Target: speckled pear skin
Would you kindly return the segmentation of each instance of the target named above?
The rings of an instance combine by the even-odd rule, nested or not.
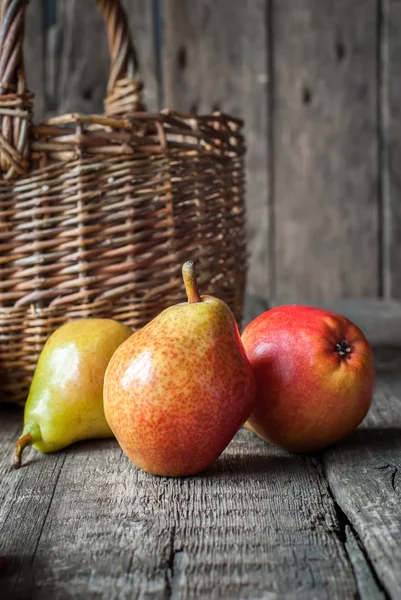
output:
[[[253,407],[255,395],[255,385],[253,373],[245,353],[233,315],[225,303],[213,297],[203,296],[201,302],[179,304],[168,308],[141,330],[132,335],[115,352],[106,371],[104,391],[104,404],[106,418],[123,451],[139,467],[153,474],[168,476],[193,475],[203,470],[216,460],[248,417]]]
[[[42,452],[54,452],[79,440],[94,438],[110,437],[113,435],[104,417],[103,404],[103,384],[105,371],[111,356],[119,345],[132,334],[132,330],[119,322],[109,319],[88,318],[70,321],[57,329],[48,339],[40,355],[31,385],[24,412],[24,433],[31,433],[33,437],[33,447]]]

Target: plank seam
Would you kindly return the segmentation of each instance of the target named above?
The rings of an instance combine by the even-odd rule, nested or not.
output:
[[[12,502],[11,501],[10,506],[10,507],[8,511],[3,520],[2,526],[1,526],[0,530],[0,534],[1,534],[8,519],[11,513],[15,508]],[[18,497],[18,493],[21,487],[23,479],[21,477],[20,479],[15,490],[14,494]],[[12,469],[11,465],[9,468]]]
[[[167,566],[165,574],[166,583],[166,587],[165,600],[172,600],[174,595],[173,594],[174,582],[177,577],[176,566],[176,559],[178,554],[182,553],[185,549],[175,547],[176,535],[176,526],[174,525],[171,530],[169,545],[169,553],[167,559]]]
[[[34,549],[31,560],[31,565],[34,562],[37,550],[44,528],[50,509],[54,496],[55,492],[59,479],[60,475],[66,459],[66,455],[64,455],[63,459],[62,457],[60,468],[55,481],[49,502],[46,511],[41,528],[39,533],[37,542]],[[18,586],[23,571],[21,568],[20,570],[14,584],[14,590],[16,590]],[[58,461],[55,466],[56,468],[60,461]]]
[[[158,109],[164,108],[165,98],[164,82],[163,61],[164,40],[163,31],[163,8],[160,0],[153,0],[153,25],[154,49],[156,58],[155,61],[156,77],[159,85],[157,87],[157,95]]]
[[[33,552],[32,559],[33,564],[36,554],[43,532],[54,496],[55,492],[60,476],[62,470],[67,457],[67,452],[63,457],[61,463],[59,471],[56,477],[55,481],[49,502],[43,521],[38,537],[38,539]]]
[[[377,133],[378,155],[378,232],[379,288],[378,292],[380,297],[391,297],[391,283],[387,275],[386,264],[389,260],[389,254],[386,250],[389,246],[388,242],[390,234],[388,220],[385,216],[389,214],[389,196],[388,175],[386,167],[388,163],[388,153],[385,142],[386,120],[385,107],[388,103],[386,96],[386,90],[388,90],[388,85],[386,67],[385,38],[388,34],[386,24],[384,17],[384,9],[383,4],[389,0],[377,0],[377,66]]]
[[[267,0],[266,7],[266,26],[267,44],[266,42],[267,54],[268,86],[267,93],[267,161],[268,183],[268,238],[267,242],[268,250],[268,303],[276,296],[277,289],[276,274],[275,243],[275,175],[274,142],[274,130],[273,126],[274,110],[274,89],[275,85],[274,74],[274,47],[273,0]]]
[[[340,530],[337,534],[341,543],[343,544],[346,555],[355,577],[359,597],[361,598],[359,591],[358,578],[346,544],[347,538],[346,528],[348,526],[357,542],[369,570],[378,588],[382,593],[385,600],[391,600],[390,596],[383,585],[376,571],[364,545],[353,525],[346,514],[338,503],[329,482],[326,471],[323,464],[321,464],[327,486],[327,490],[333,502],[335,509]]]

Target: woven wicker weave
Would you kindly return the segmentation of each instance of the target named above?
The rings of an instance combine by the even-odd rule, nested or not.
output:
[[[167,306],[185,299],[180,272],[183,261],[190,259],[196,260],[201,290],[224,298],[239,321],[242,315],[246,268],[246,250],[244,220],[244,146],[240,121],[220,113],[206,116],[185,115],[167,111],[156,114],[146,114],[141,102],[141,83],[124,13],[117,0],[97,0],[108,27],[111,68],[104,116],[71,114],[54,118],[38,126],[31,124],[33,95],[26,89],[22,50],[25,0],[0,0],[0,383],[0,401],[24,403],[40,350],[49,334],[67,319],[92,316],[107,316],[124,322],[136,330]]]

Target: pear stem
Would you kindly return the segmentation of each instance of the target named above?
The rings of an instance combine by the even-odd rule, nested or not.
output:
[[[18,470],[21,466],[22,454],[25,447],[32,445],[34,440],[30,433],[27,433],[20,436],[15,445],[12,463],[12,467]]]
[[[202,299],[200,295],[196,279],[196,275],[195,266],[193,261],[187,261],[182,268],[182,274],[187,296],[188,298],[188,303],[195,303],[202,302]]]

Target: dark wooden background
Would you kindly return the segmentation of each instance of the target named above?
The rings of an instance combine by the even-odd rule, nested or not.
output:
[[[164,107],[203,112],[220,109],[245,119],[248,149],[248,171],[247,198],[251,260],[248,291],[264,298],[274,296],[285,301],[314,300],[354,297],[401,297],[401,109],[401,0],[165,0],[124,0],[140,61],[148,110]],[[101,112],[108,70],[108,54],[104,25],[96,9],[95,0],[30,0],[27,18],[26,61],[30,86],[36,93],[36,121],[55,114],[72,111]]]

